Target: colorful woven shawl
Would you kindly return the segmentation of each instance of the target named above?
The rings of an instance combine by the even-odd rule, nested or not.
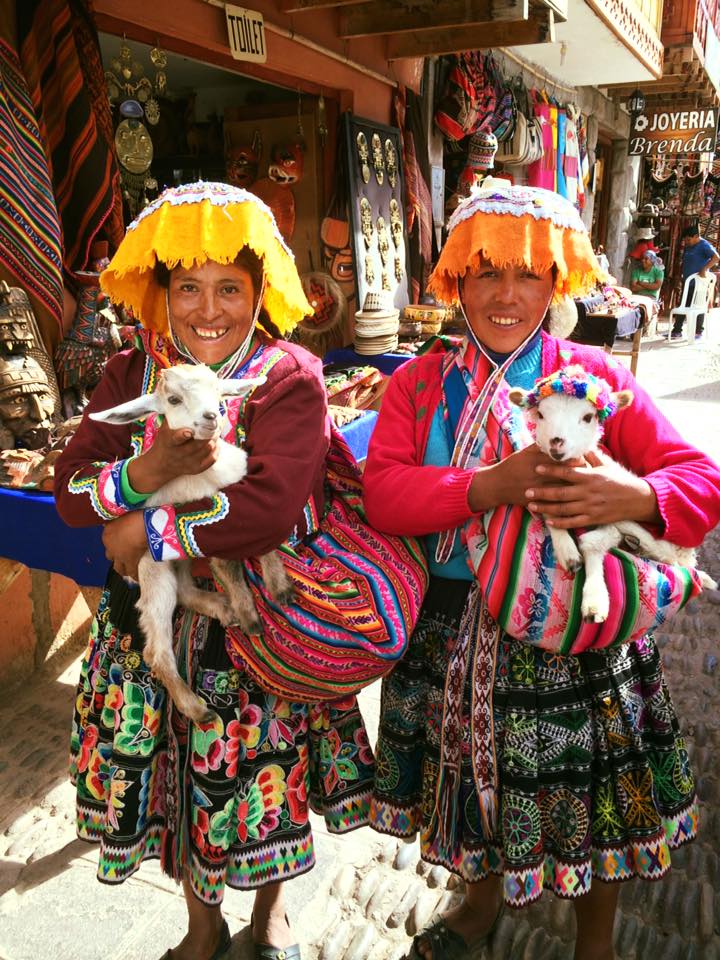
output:
[[[61,232],[46,159],[33,106],[17,55],[12,48],[0,39],[0,138],[2,145],[0,152],[0,262],[18,281],[21,286],[40,301],[60,326],[63,306],[61,246]]]
[[[20,58],[48,156],[52,182],[63,229],[63,264],[70,274],[84,269],[88,266],[90,246],[102,228],[112,246],[118,246],[123,234],[119,171],[112,141],[112,126],[96,34],[85,0],[24,0],[18,7],[18,43]]]

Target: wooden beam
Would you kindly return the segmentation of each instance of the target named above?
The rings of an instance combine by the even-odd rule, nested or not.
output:
[[[454,29],[442,29],[393,35],[388,38],[387,53],[388,60],[430,56],[486,48],[505,47],[554,42],[554,14],[550,9],[525,21],[495,22],[476,24],[461,31]]]
[[[702,81],[691,82],[688,78],[668,77],[657,81],[650,86],[645,87],[639,86],[646,98],[676,91],[681,92],[696,92],[705,89],[706,83]],[[639,87],[636,85],[624,85],[608,89],[608,94],[614,99],[628,98]]]
[[[369,0],[279,0],[279,9],[284,13],[295,13],[333,7],[341,7],[357,5],[369,2]]]
[[[446,27],[468,27],[488,21],[502,21],[527,20],[529,15],[529,0],[447,0],[430,10],[408,11],[396,4],[389,5],[377,3],[350,8],[348,13],[341,13],[340,36],[346,38],[434,29]]]

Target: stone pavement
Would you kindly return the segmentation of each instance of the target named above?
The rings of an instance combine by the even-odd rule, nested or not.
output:
[[[80,649],[59,650],[26,687],[3,693],[0,710],[0,810],[0,960],[154,960],[179,939],[185,925],[184,900],[155,863],[148,863],[119,890],[96,882],[96,849],[73,837],[73,792],[66,779],[68,732]],[[656,885],[633,882],[623,885],[615,932],[619,960],[720,960],[720,772],[715,759],[720,751],[720,673],[716,638],[720,625],[720,591],[690,604],[659,637],[670,685],[687,737],[703,808],[699,841],[673,856],[673,872]],[[289,913],[308,960],[397,960],[404,956],[409,938],[431,915],[461,897],[460,884],[443,869],[418,863],[417,846],[377,836],[365,828],[342,838],[329,835],[317,816],[314,821],[318,866],[286,886]],[[655,341],[643,345],[637,379],[688,438],[720,460],[720,346],[686,346]],[[486,960],[572,960],[573,907],[546,894],[536,906],[504,916],[489,954],[480,954]],[[228,890],[224,908],[233,935],[232,960],[251,958],[248,925],[253,895]],[[702,549],[702,566],[717,577],[720,573],[720,530],[714,531]],[[373,740],[379,711],[379,685],[363,692],[362,706]],[[104,940],[108,925],[114,932],[114,942]]]

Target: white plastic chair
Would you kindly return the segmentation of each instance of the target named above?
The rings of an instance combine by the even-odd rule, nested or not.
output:
[[[673,319],[676,314],[683,315],[686,319],[686,338],[690,343],[694,342],[698,315],[707,314],[713,303],[716,280],[715,273],[709,273],[706,277],[702,277],[698,274],[692,274],[685,281],[680,304],[671,310],[669,316],[668,341],[670,341],[673,328]],[[690,298],[689,290],[691,281],[695,282],[692,298]]]

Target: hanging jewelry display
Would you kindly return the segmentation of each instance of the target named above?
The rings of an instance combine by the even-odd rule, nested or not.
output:
[[[378,185],[382,186],[384,179],[385,164],[381,140],[379,134],[373,133],[371,142],[373,167]]]
[[[139,119],[127,118],[121,121],[116,130],[115,137],[115,146],[120,164],[121,182],[122,189],[130,214],[134,218],[142,206],[141,199],[146,188],[151,189],[153,184],[157,190],[157,182],[148,173],[153,157],[153,145],[146,127]]]
[[[389,203],[390,221],[390,231],[395,248],[399,249],[402,238],[402,217],[400,208],[396,199],[392,198]]]
[[[391,289],[388,272],[385,270],[383,270],[381,276],[381,286],[382,290],[387,291],[391,291]]]
[[[398,283],[400,283],[404,275],[402,264],[400,257],[396,255],[394,259],[394,274],[396,279]]]
[[[357,145],[359,162],[363,181],[367,184],[370,179],[370,169],[368,164],[369,156],[369,150],[367,140],[364,132],[359,132],[356,139]]]
[[[372,209],[370,204],[367,198],[363,197],[360,202],[361,229],[366,250],[369,250],[372,244],[374,231]]]
[[[365,267],[364,271],[366,283],[370,286],[372,286],[375,280],[375,273],[372,255],[368,253],[365,257]]]
[[[387,171],[389,184],[393,189],[396,187],[397,179],[397,155],[392,141],[388,138],[385,142],[385,160]]]
[[[379,216],[376,221],[376,225],[378,240],[378,248],[383,267],[387,266],[390,246],[386,225],[383,217]]]
[[[167,77],[165,71],[167,64],[167,54],[157,46],[151,50],[149,56],[156,73],[152,80],[145,76],[145,69],[142,63],[133,59],[130,47],[123,37],[118,56],[112,59],[110,65],[111,69],[105,71],[108,96],[112,104],[121,103],[121,109],[128,100],[142,104],[140,118],[143,110],[148,123],[154,125],[158,123],[160,116],[159,104],[156,97],[164,94],[167,89]],[[123,116],[136,116],[124,112]]]

